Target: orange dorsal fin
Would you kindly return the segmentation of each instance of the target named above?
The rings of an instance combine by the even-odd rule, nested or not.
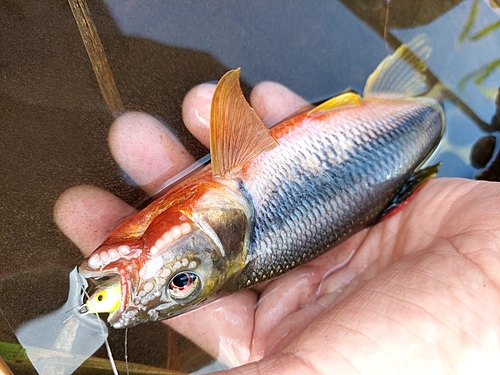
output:
[[[224,177],[238,169],[241,165],[262,153],[270,150],[278,145],[277,141],[273,138],[269,130],[248,103],[244,97],[239,84],[240,68],[228,72],[221,78],[215,90],[211,107],[210,128],[210,140],[212,167],[213,176]]]

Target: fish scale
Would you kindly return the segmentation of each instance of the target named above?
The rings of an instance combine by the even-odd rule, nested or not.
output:
[[[442,130],[441,110],[436,102],[424,98],[420,100],[401,101],[380,107],[381,103],[375,99],[366,103],[362,108],[348,108],[326,121],[314,117],[297,125],[283,124],[292,128],[280,141],[279,151],[271,151],[255,159],[240,182],[242,190],[254,206],[255,225],[251,235],[249,254],[251,260],[242,272],[239,283],[241,287],[253,285],[280,274],[315,257],[344,240],[348,235],[372,224],[421,162],[421,155],[429,153],[439,140]]]

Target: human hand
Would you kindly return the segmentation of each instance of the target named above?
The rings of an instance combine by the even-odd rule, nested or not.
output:
[[[279,278],[221,299],[197,310],[165,321],[171,326],[226,363],[233,365],[253,362],[228,372],[232,374],[275,373],[434,373],[497,373],[500,368],[500,221],[497,214],[500,207],[499,184],[455,179],[438,179],[428,183],[400,213],[355,235],[333,250]],[[189,165],[194,160],[163,126],[148,115],[133,113],[118,118],[110,132],[110,147],[117,162],[148,193],[154,193],[161,182]],[[66,191],[56,203],[55,216],[58,225],[86,255],[101,243],[115,226],[133,213],[133,209],[109,193],[91,186],[79,186]],[[250,102],[266,123],[271,124],[308,105],[280,85],[265,83],[254,88]],[[195,136],[208,147],[208,122],[210,101],[214,86],[203,85],[191,90],[182,107],[185,123]],[[350,262],[339,270],[331,272],[352,256]]]

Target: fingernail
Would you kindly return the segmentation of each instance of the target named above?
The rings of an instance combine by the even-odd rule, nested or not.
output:
[[[208,148],[209,144],[210,109],[214,90],[215,90],[215,85],[211,84],[202,84],[192,89],[186,96],[183,103],[183,119],[186,126],[191,133],[203,144]]]

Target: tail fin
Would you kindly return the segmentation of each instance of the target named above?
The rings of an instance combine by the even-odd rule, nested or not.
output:
[[[407,45],[403,44],[391,55],[384,59],[370,76],[365,85],[363,97],[394,98],[403,98],[417,96],[426,93],[429,89],[425,72],[427,68],[424,62],[430,55],[431,49],[428,45],[427,38],[423,35],[418,35]]]

